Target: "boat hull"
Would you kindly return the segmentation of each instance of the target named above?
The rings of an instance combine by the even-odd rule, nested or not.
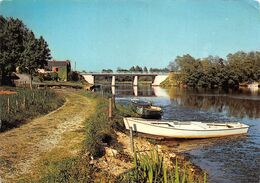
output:
[[[161,118],[163,113],[161,108],[159,107],[153,106],[151,102],[144,101],[140,100],[136,100],[132,99],[131,102],[133,106],[135,111],[141,118],[148,119],[159,119]]]
[[[160,110],[150,110],[149,108],[137,107],[136,108],[136,112],[139,116],[140,114],[140,117],[147,119],[160,119],[162,116],[162,111]]]
[[[202,138],[210,138],[228,136],[233,135],[246,134],[248,131],[249,126],[242,124],[240,124],[244,126],[240,126],[232,128],[214,129],[199,129],[202,127],[199,127],[196,129],[184,129],[177,128],[173,127],[169,127],[169,125],[165,122],[157,121],[157,124],[154,124],[155,120],[154,122],[142,120],[141,121],[137,118],[124,118],[124,122],[125,126],[128,131],[132,126],[133,131],[151,135],[156,136],[158,136],[166,138],[187,138],[191,139]],[[227,125],[219,123],[218,126],[223,125]],[[197,124],[202,124],[203,126],[203,123],[199,123]]]

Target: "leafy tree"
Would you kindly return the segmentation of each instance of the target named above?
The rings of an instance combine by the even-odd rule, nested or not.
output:
[[[102,69],[102,73],[113,73],[113,70],[109,69]]]
[[[122,73],[128,73],[129,71],[130,70],[120,68],[119,66],[117,69],[117,72]]]
[[[22,53],[24,48],[23,45],[25,32],[28,31],[28,30],[23,23],[19,19],[15,19],[11,18],[6,19],[2,16],[0,16],[0,38],[1,42],[0,47],[0,65],[2,76],[2,81],[6,81],[6,76],[7,76],[9,72],[15,71],[15,69],[21,57],[21,53]]]
[[[133,66],[128,70],[131,72],[135,72],[136,71],[134,66]]]
[[[36,69],[44,68],[45,65],[47,65],[47,61],[50,60],[50,51],[48,48],[48,46],[45,40],[41,37],[38,39],[36,39],[33,33],[33,32],[30,31],[26,37],[26,39],[24,43],[24,50],[21,55],[21,58],[19,63],[19,67],[26,69],[31,76],[38,70]],[[32,81],[30,85],[32,88]]]
[[[135,72],[143,72],[143,71],[142,67],[141,67],[137,65],[135,68]]]
[[[168,73],[169,71],[169,69],[167,68],[161,68],[163,69],[159,68],[151,68],[150,67],[149,72],[153,73],[157,73],[161,72],[164,73]]]
[[[21,20],[17,19],[9,18],[5,18],[2,16],[0,16],[0,69],[2,76],[2,81],[6,81],[6,77],[9,73],[14,72],[17,67],[24,71],[26,71],[32,75],[38,68],[42,68],[46,65],[48,60],[51,58],[50,51],[46,42],[42,37],[36,39],[32,31],[31,31],[25,26]]]
[[[167,67],[169,71],[178,71],[179,69],[177,63],[175,61],[171,61],[168,65],[168,67]]]
[[[80,74],[78,73],[79,72],[73,71],[69,73],[69,79],[72,81],[79,81],[80,79]]]
[[[247,53],[240,51],[233,54],[227,54],[227,61],[217,56],[210,56],[206,58],[200,59],[196,59],[189,55],[177,56],[175,62],[180,72],[182,77],[178,79],[180,79],[182,83],[192,87],[206,87],[210,88],[221,87],[234,87],[238,86],[242,82],[246,82],[259,81],[260,79],[259,75],[260,71],[260,52],[251,52]],[[168,64],[171,65],[172,63]]]
[[[146,66],[143,68],[143,72],[145,73],[148,73],[148,70]]]

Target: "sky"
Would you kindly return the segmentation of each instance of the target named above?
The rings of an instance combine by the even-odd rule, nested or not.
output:
[[[167,66],[169,62],[174,60],[178,55],[189,54],[197,58],[202,58],[211,55],[217,55],[224,58],[229,53],[233,53],[237,51],[260,51],[260,9],[259,0],[152,0],[0,0],[0,14],[5,16],[19,18],[35,33],[37,37],[42,36],[48,43],[53,59],[58,60],[71,60],[74,69],[75,61],[77,70],[98,71],[105,68],[115,69],[118,67],[125,68],[129,68],[134,65],[163,68]]]

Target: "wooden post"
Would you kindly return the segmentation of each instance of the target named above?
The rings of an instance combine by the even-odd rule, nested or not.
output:
[[[112,119],[113,112],[112,99],[113,98],[109,98],[109,118]]]
[[[10,112],[10,98],[8,96],[7,101],[7,111],[9,115]]]
[[[112,104],[113,108],[117,109],[116,108],[115,99],[115,95],[112,95]]]
[[[32,99],[33,97],[32,103],[34,104],[35,99],[34,101],[35,98],[34,91],[32,94]]]
[[[104,97],[103,85],[102,84],[100,85],[101,93],[102,97]]]
[[[134,152],[134,144],[133,135],[133,131],[132,127],[129,127],[130,133],[130,140],[131,152]]]
[[[26,99],[24,95],[23,102],[23,107],[25,110],[26,106]]]

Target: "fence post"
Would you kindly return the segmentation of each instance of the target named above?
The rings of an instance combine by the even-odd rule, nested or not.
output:
[[[115,99],[115,95],[113,93],[112,98],[112,104],[113,108],[117,109],[116,108]]]
[[[16,109],[18,109],[19,108],[18,101],[16,98]]]
[[[9,115],[10,112],[10,98],[8,96],[7,101],[7,109]]]
[[[26,106],[26,99],[24,95],[23,100],[23,107],[25,110]]]
[[[109,118],[112,119],[113,112],[112,99],[113,98],[109,98]]]
[[[132,127],[129,127],[130,133],[130,140],[131,152],[134,152],[134,144],[133,135],[133,131]]]

